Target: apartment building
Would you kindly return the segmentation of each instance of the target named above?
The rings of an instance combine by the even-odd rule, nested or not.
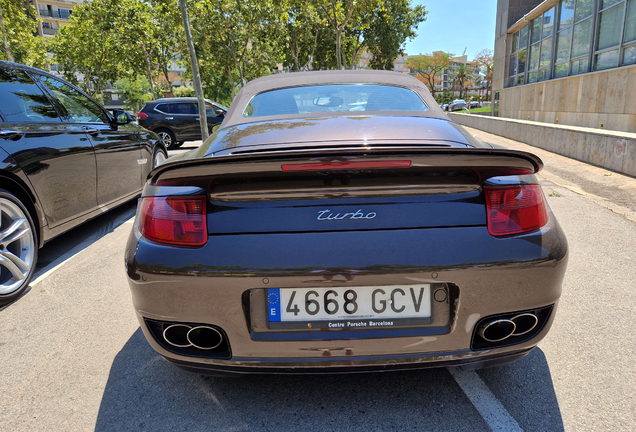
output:
[[[39,35],[45,37],[52,37],[56,35],[61,27],[69,22],[70,16],[74,7],[84,2],[84,0],[32,0],[33,3],[42,21],[40,22],[38,30]]]

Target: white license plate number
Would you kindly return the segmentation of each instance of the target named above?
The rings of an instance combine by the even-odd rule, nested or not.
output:
[[[427,284],[410,285],[302,288],[267,289],[267,311],[270,328],[335,328],[384,327],[410,323],[415,324],[423,320],[431,320],[431,286]]]

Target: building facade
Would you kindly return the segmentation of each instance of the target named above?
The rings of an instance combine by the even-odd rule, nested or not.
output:
[[[61,27],[69,23],[71,13],[74,7],[84,2],[84,0],[32,0],[32,1],[42,21],[40,22],[38,30],[39,35],[45,37],[52,37],[56,35]]]
[[[636,0],[498,0],[493,83],[494,114],[502,117],[629,132],[636,132]]]

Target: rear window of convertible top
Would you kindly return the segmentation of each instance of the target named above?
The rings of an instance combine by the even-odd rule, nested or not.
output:
[[[272,90],[255,95],[250,101],[243,113],[243,117],[261,117],[266,116],[342,112],[415,111],[425,111],[429,108],[414,91],[401,87],[387,85],[367,84],[331,84],[329,85],[303,86]]]

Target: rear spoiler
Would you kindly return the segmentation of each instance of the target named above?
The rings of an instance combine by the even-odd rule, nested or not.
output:
[[[348,148],[330,149],[327,155],[324,149],[317,151],[310,150],[279,152],[260,152],[256,154],[236,154],[175,161],[159,166],[149,173],[147,180],[152,186],[160,182],[190,178],[249,173],[253,174],[278,173],[283,176],[282,164],[295,163],[318,163],[392,160],[398,158],[402,160],[408,159],[412,162],[409,167],[399,169],[455,170],[468,170],[476,172],[482,182],[489,178],[498,176],[535,174],[543,168],[543,163],[540,158],[533,154],[516,150],[449,148],[424,148],[402,147],[375,149],[363,149],[358,148]]]

